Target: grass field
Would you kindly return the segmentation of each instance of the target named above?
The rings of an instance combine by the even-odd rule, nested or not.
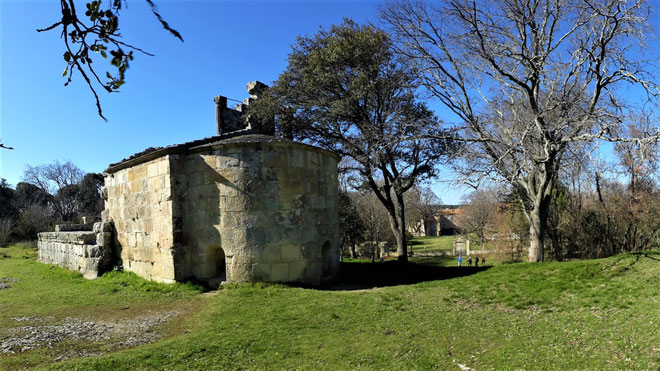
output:
[[[411,240],[409,244],[412,248],[413,252],[429,252],[440,251],[451,252],[453,246],[454,236],[422,236],[420,237],[415,237]]]
[[[18,316],[35,316],[53,323],[70,316],[94,320],[138,317],[148,313],[176,312],[178,316],[156,329],[163,337],[154,343],[121,350],[109,341],[101,344],[72,341],[18,354],[0,354],[0,368],[39,367],[61,369],[347,369],[486,369],[658,369],[660,363],[660,252],[622,255],[606,259],[559,263],[513,264],[473,269],[450,267],[450,258],[416,258],[403,270],[395,263],[344,263],[342,280],[334,290],[326,290],[263,284],[226,285],[216,293],[201,293],[195,285],[163,285],[147,282],[127,273],[116,272],[89,282],[78,275],[34,262],[34,252],[15,247],[0,251],[0,277],[18,278],[11,288],[0,290],[0,342],[5,341],[20,324],[10,318]],[[53,362],[60,354],[77,348],[104,355]]]

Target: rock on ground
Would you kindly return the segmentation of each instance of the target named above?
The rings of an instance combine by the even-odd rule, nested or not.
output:
[[[80,318],[68,317],[54,325],[42,325],[44,321],[52,320],[52,317],[39,318],[35,316],[23,317],[13,317],[12,320],[27,324],[7,329],[4,333],[0,333],[0,354],[14,354],[40,348],[52,347],[56,343],[64,341],[80,341],[92,343],[110,341],[122,349],[156,341],[161,336],[154,328],[166,322],[176,314],[172,312],[167,312],[154,316],[146,316],[114,322],[84,320]],[[70,354],[62,355],[54,360],[58,361],[83,355],[87,356],[94,355],[82,352],[75,352]]]

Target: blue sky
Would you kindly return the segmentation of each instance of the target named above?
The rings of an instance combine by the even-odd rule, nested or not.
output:
[[[86,172],[102,172],[108,165],[149,147],[175,144],[215,135],[215,114],[213,97],[219,94],[240,100],[246,96],[245,84],[250,81],[272,82],[286,66],[286,59],[297,36],[315,34],[319,28],[340,23],[344,17],[350,17],[361,23],[377,21],[379,1],[364,0],[354,1],[203,1],[156,1],[163,16],[184,36],[184,44],[164,31],[143,0],[129,0],[119,25],[125,41],[154,53],[155,58],[138,54],[127,73],[127,82],[117,94],[107,94],[99,90],[107,123],[97,116],[93,97],[79,74],[69,87],[64,87],[65,78],[60,77],[64,69],[63,44],[57,31],[37,33],[36,28],[46,27],[57,21],[60,2],[53,0],[0,0],[0,136],[5,144],[14,147],[14,151],[0,150],[0,176],[13,185],[20,181],[26,165],[46,164],[58,160],[71,160]],[[467,189],[451,185],[452,174],[443,168],[433,188],[444,203],[459,203]],[[437,103],[428,102],[441,118],[453,120]],[[651,41],[649,53],[656,58],[660,56],[657,39]],[[103,76],[108,62],[99,58],[95,66]],[[652,22],[657,28],[659,19],[653,16]]]
[[[184,36],[184,44],[163,30],[144,1],[129,1],[120,21],[120,29],[126,41],[157,55],[153,58],[137,54],[127,73],[127,82],[116,95],[99,91],[107,123],[97,116],[93,96],[80,76],[76,75],[72,84],[64,88],[65,78],[60,77],[66,64],[62,58],[64,48],[58,32],[37,33],[34,29],[45,27],[57,21],[60,6],[58,1],[0,0],[0,136],[5,144],[15,147],[14,151],[0,150],[0,176],[13,185],[20,181],[26,165],[44,164],[69,159],[87,172],[101,172],[110,164],[148,147],[168,145],[215,135],[215,116],[213,97],[220,94],[237,99],[246,97],[245,84],[256,79],[270,84],[285,67],[290,47],[298,35],[313,34],[323,27],[342,22],[343,17],[351,17],[359,22],[377,22],[378,1],[258,1],[254,2],[222,1],[157,1],[161,14]],[[458,203],[464,191],[438,182],[433,188],[445,203]],[[107,61],[98,59],[96,66],[103,76]],[[440,173],[443,180],[448,178],[447,173]]]

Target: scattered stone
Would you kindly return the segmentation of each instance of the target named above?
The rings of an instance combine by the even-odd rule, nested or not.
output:
[[[11,354],[22,352],[44,347],[51,347],[55,343],[67,340],[80,340],[88,342],[96,342],[109,339],[107,333],[107,326],[90,321],[82,321],[79,319],[67,317],[62,324],[57,325],[35,326],[23,326],[10,329],[9,333],[9,337],[4,339],[0,345],[0,353]]]
[[[12,286],[8,284],[11,283],[15,283],[19,282],[19,279],[18,278],[10,277],[4,277],[0,278],[0,290],[5,289],[7,289],[11,287]]]
[[[54,317],[50,316],[46,317],[28,316],[24,316],[26,317],[10,317],[11,320],[18,322],[39,322],[50,321],[54,319]]]
[[[4,334],[0,333],[0,354],[13,354],[41,348],[50,348],[56,343],[64,341],[80,341],[94,343],[94,342],[111,341],[121,348],[126,348],[153,342],[162,336],[153,329],[175,316],[176,312],[167,312],[154,316],[148,316],[116,322],[106,322],[86,321],[78,318],[68,317],[55,325],[36,325],[22,326],[8,329]],[[60,361],[76,357],[84,356],[101,355],[96,353],[87,353],[83,350],[58,356],[54,361]],[[14,317],[10,319],[19,322],[42,322],[53,317],[40,318],[33,315],[26,317]]]

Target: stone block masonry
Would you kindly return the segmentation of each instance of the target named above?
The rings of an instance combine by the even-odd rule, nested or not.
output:
[[[312,146],[262,135],[244,135],[236,138],[211,140],[196,146],[183,145],[166,148],[110,167],[104,175],[107,194],[105,213],[108,221],[113,223],[116,232],[115,245],[122,267],[148,279],[164,282],[178,281],[192,278],[207,282],[212,286],[219,281],[238,282],[261,281],[294,282],[318,285],[335,277],[339,269],[339,245],[337,155]]]
[[[174,229],[172,210],[173,204],[169,154],[115,172],[105,177],[105,187],[107,191],[107,198],[105,204],[105,217],[114,223],[116,258],[116,264],[145,278],[166,283],[175,283],[174,264]]]
[[[84,277],[89,279],[98,277],[112,267],[111,228],[110,223],[94,223],[92,231],[70,231],[68,227],[57,227],[58,232],[43,232],[38,234],[38,260],[43,263],[52,264],[71,270],[79,271]]]
[[[339,272],[338,155],[316,147],[272,136],[274,127],[272,120],[257,122],[244,108],[264,93],[268,86],[256,81],[246,85],[250,96],[237,110],[227,109],[227,97],[216,96],[218,136],[161,148],[149,148],[109,167],[105,172],[103,223],[95,223],[93,231],[74,231],[78,228],[89,228],[86,224],[58,227],[57,232],[39,233],[39,261],[80,271],[87,277],[96,277],[115,265],[147,279],[167,283],[191,279],[205,282],[212,288],[223,282],[275,281],[319,285],[334,279]]]

